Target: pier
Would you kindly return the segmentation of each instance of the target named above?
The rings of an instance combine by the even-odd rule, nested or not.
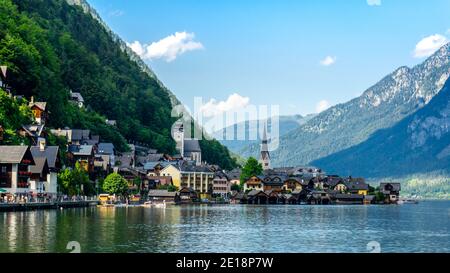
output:
[[[98,205],[100,201],[93,200],[89,201],[73,201],[51,202],[45,202],[39,203],[41,202],[19,203],[0,203],[0,212],[17,211],[23,211],[38,210],[47,209],[70,208],[74,208],[94,206]]]

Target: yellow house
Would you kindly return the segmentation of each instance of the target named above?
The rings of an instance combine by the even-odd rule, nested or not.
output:
[[[159,175],[162,176],[170,176],[172,179],[172,184],[178,188],[179,189],[181,189],[181,174],[180,170],[176,167],[170,164],[161,170]]]

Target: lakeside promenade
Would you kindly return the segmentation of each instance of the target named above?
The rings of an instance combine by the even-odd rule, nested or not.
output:
[[[68,208],[87,207],[91,206],[95,206],[99,204],[99,200],[78,200],[74,201],[69,200],[65,201],[43,202],[31,202],[23,203],[25,202],[17,203],[0,203],[0,212],[21,211],[48,209]]]

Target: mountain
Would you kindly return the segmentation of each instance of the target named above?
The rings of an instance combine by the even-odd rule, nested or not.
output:
[[[346,103],[337,105],[319,114],[300,127],[281,138],[279,148],[271,154],[274,166],[285,166],[302,165],[358,144],[366,140],[371,134],[380,129],[389,127],[426,105],[442,88],[450,73],[449,51],[450,45],[448,44],[440,48],[437,52],[422,63],[412,68],[404,67],[399,68],[365,91],[361,96]],[[253,145],[244,152],[243,156],[257,155],[259,150],[258,145]]]
[[[219,130],[212,134],[212,136],[219,140],[224,145],[233,152],[239,154],[249,146],[256,144],[259,144],[261,139],[258,131],[261,125],[268,124],[268,130],[271,131],[271,124],[267,119],[262,120],[257,120],[241,122],[227,127],[223,129]],[[311,114],[304,116],[300,115],[284,116],[278,116],[279,135],[282,136],[293,130],[298,128],[312,118],[315,114]],[[234,129],[234,132],[238,132],[238,130],[244,130],[245,139],[241,140],[220,140],[221,139],[225,139],[226,132],[233,132]],[[252,137],[250,136],[256,136],[258,138],[250,140]],[[233,139],[236,139],[237,134]]]
[[[345,175],[362,176],[372,178],[399,177],[407,175],[428,173],[440,171],[450,172],[450,80],[447,81],[443,89],[424,107],[402,120],[392,127],[377,131],[365,141],[357,145],[313,162],[313,164],[320,166],[329,172]]]
[[[29,99],[34,96],[35,100],[46,101],[51,113],[49,127],[54,128],[67,127],[90,129],[104,140],[113,142],[119,151],[127,149],[126,140],[143,143],[162,152],[175,154],[175,143],[171,136],[171,127],[175,120],[171,115],[173,106],[178,104],[176,97],[158,80],[156,76],[137,55],[132,52],[120,38],[111,31],[85,0],[55,0],[51,1],[21,0],[0,0],[0,62],[8,67],[7,84],[11,86],[14,94],[22,95]],[[208,151],[203,158],[228,169],[234,167],[235,163],[226,148],[214,140],[201,140],[201,146]],[[86,109],[80,109],[68,102],[70,91],[81,93],[85,101]],[[117,120],[117,128],[105,124],[106,119]]]

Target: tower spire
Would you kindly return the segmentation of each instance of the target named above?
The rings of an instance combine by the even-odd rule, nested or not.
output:
[[[267,170],[271,168],[270,165],[270,155],[268,147],[267,132],[267,123],[264,123],[263,135],[262,140],[260,151],[260,163],[262,164],[263,170]]]

